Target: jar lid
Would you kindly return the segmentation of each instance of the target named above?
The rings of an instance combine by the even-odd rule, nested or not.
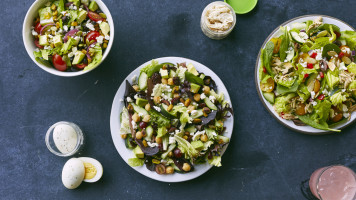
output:
[[[224,0],[224,2],[225,2],[231,6],[234,9],[235,13],[240,14],[245,14],[251,11],[256,5],[258,1],[259,0]]]

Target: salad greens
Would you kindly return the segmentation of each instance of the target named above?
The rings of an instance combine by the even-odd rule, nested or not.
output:
[[[99,8],[95,0],[90,1],[70,0],[57,0],[47,2],[43,7],[38,10],[38,16],[35,20],[31,31],[34,38],[34,42],[37,48],[34,52],[34,56],[36,61],[49,67],[53,67],[58,70],[67,72],[84,70],[85,71],[95,68],[102,61],[103,53],[107,48],[110,37],[110,27],[106,20],[106,16]]]
[[[267,42],[265,48],[261,50],[261,66],[259,70],[260,88],[266,100],[272,104],[274,109],[281,118],[294,121],[297,126],[303,123],[318,129],[330,131],[341,131],[329,128],[350,118],[353,111],[355,111],[356,86],[356,82],[355,78],[356,74],[355,53],[356,47],[356,33],[353,31],[340,31],[339,27],[333,24],[323,23],[323,18],[319,17],[312,21],[310,20],[303,23],[295,23],[289,26],[281,27],[279,36],[274,38]]]
[[[136,167],[144,165],[151,171],[155,171],[159,174],[186,173],[194,170],[194,165],[203,163],[207,161],[212,165],[217,166],[221,166],[221,152],[223,148],[229,141],[228,137],[223,136],[225,131],[224,122],[229,117],[228,113],[234,114],[232,109],[227,101],[226,101],[222,92],[218,92],[215,82],[211,77],[197,71],[192,64],[181,63],[177,64],[167,63],[158,63],[155,59],[151,63],[141,69],[139,79],[131,84],[126,80],[125,100],[123,100],[125,104],[120,115],[121,127],[120,131],[122,137],[125,141],[126,147],[133,150],[135,157],[128,160],[129,166]]]

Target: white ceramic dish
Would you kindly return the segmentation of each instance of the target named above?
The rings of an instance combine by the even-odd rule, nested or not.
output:
[[[260,88],[260,82],[258,70],[261,64],[260,57],[261,52],[260,51],[257,60],[255,70],[255,80],[257,91],[261,100],[263,104],[273,117],[278,121],[289,128],[299,132],[307,134],[318,135],[330,133],[330,131],[319,130],[309,126],[299,126],[295,125],[293,121],[289,120],[282,119],[274,110],[272,105],[263,97]],[[321,15],[304,15],[306,16],[301,16],[290,20],[282,24],[275,29],[267,38],[263,44],[261,48],[262,50],[270,39],[279,35],[279,27],[282,26],[290,25],[296,22],[304,22],[308,20],[314,20],[316,17],[321,16],[325,23],[334,24],[340,27],[341,31],[347,30],[351,30],[356,31],[351,26],[340,20],[329,16]],[[351,116],[351,120],[345,123],[332,128],[336,129],[340,129],[344,128],[352,123],[356,118],[356,113],[354,112]]]
[[[110,123],[112,138],[115,146],[120,155],[124,160],[127,164],[129,158],[133,158],[134,156],[133,152],[125,147],[125,140],[121,138],[119,130],[120,130],[120,114],[125,103],[119,100],[124,98],[125,88],[125,81],[123,81],[118,90],[114,98],[111,112]],[[198,165],[194,166],[195,170],[186,174],[182,174],[176,173],[168,175],[160,175],[154,172],[148,170],[145,165],[141,167],[134,167],[133,169],[146,176],[153,179],[164,182],[180,182],[190,180],[195,178],[203,174],[209,170],[212,166],[207,163],[206,164]],[[224,92],[225,98],[230,104],[232,107],[230,98],[225,86],[218,76],[211,70],[207,67],[195,61],[189,59],[177,57],[164,57],[156,59],[160,63],[168,62],[175,63],[183,63],[181,62],[191,63],[195,66],[198,71],[203,72],[207,75],[211,76],[218,86],[218,90]],[[233,116],[226,120],[225,124],[226,128],[226,133],[223,135],[230,138],[233,130]],[[125,80],[128,80],[131,84],[131,78],[135,75],[138,77],[140,73],[140,69],[150,63],[152,61],[148,61],[140,66],[127,76]],[[227,144],[222,152],[226,151]]]
[[[38,11],[43,5],[50,0],[35,0],[29,9],[26,15],[24,20],[22,33],[24,45],[28,54],[33,61],[41,68],[46,71],[50,73],[58,76],[69,77],[78,76],[89,72],[98,67],[105,59],[109,53],[111,49],[114,39],[114,25],[112,17],[109,10],[101,0],[96,0],[97,3],[100,9],[105,13],[107,17],[107,21],[110,27],[110,39],[107,47],[103,55],[101,62],[94,68],[90,70],[85,71],[71,72],[65,72],[59,71],[54,68],[51,68],[37,62],[34,57],[33,53],[37,47],[36,47],[34,43],[34,39],[31,33],[31,26],[33,26],[33,22],[36,16],[38,16]]]

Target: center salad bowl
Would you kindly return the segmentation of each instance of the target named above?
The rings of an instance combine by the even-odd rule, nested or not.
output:
[[[47,66],[43,63],[36,60],[34,53],[37,48],[34,41],[35,41],[32,31],[35,18],[39,15],[39,9],[45,6],[49,2],[55,2],[52,0],[35,0],[27,12],[23,24],[22,35],[25,48],[28,54],[35,64],[39,67],[45,71],[54,75],[65,77],[72,77],[81,75],[89,72],[96,68],[105,60],[109,53],[113,44],[114,38],[114,23],[111,14],[109,10],[103,2],[102,0],[95,0],[97,5],[97,9],[102,11],[106,16],[106,21],[110,28],[109,40],[106,48],[102,55],[101,60],[94,65],[94,66],[87,70],[73,71],[69,72],[65,71],[60,71],[56,69],[52,66]],[[69,4],[72,2],[64,1],[65,3]],[[68,33],[71,32],[68,27]],[[79,11],[81,9],[75,8]]]
[[[126,163],[130,165],[128,160],[136,157],[132,150],[126,148],[125,141],[121,136],[120,128],[121,128],[120,120],[120,116],[122,111],[125,106],[125,100],[126,82],[127,80],[131,85],[134,79],[140,75],[140,70],[151,63],[151,61],[148,61],[140,66],[130,73],[120,86],[114,98],[111,111],[110,122],[111,133],[114,144],[118,152],[122,158]],[[180,182],[190,180],[195,178],[203,174],[209,170],[213,166],[205,162],[204,164],[200,164],[194,165],[194,170],[187,173],[160,174],[158,174],[154,171],[149,171],[145,165],[137,167],[131,167],[136,171],[152,179],[164,182]],[[231,110],[231,101],[228,92],[220,78],[211,70],[207,67],[195,61],[189,59],[178,57],[163,57],[155,59],[159,63],[185,63],[187,64],[191,63],[195,67],[198,72],[203,72],[206,76],[210,76],[212,80],[214,80],[216,84],[218,91],[224,93],[224,98],[230,105]],[[234,121],[233,115],[230,115],[224,122],[225,131],[221,134],[224,136],[231,139],[233,129],[233,125]],[[228,145],[228,143],[221,148],[221,155],[224,153]]]
[[[261,89],[261,75],[270,73],[265,69],[260,71],[264,66],[261,61],[262,50],[266,48],[267,45],[272,38],[276,38],[284,34],[283,30],[288,30],[288,32],[293,32],[296,28],[295,24],[301,23],[305,22],[309,20],[313,21],[320,17],[322,18],[323,22],[322,24],[332,24],[337,26],[340,28],[340,32],[347,31],[355,31],[355,29],[346,23],[340,20],[333,17],[322,15],[305,15],[287,21],[282,24],[275,29],[266,39],[263,44],[256,60],[255,73],[255,82],[257,91],[260,99],[264,106],[275,119],[282,124],[287,127],[295,131],[306,134],[315,135],[320,135],[332,133],[334,131],[338,131],[350,125],[355,121],[356,117],[356,113],[351,111],[348,121],[342,119],[342,122],[336,123],[330,126],[328,130],[323,130],[312,127],[304,123],[300,123],[300,120],[293,121],[282,118],[274,109],[272,104],[265,98],[263,93]],[[301,67],[298,63],[296,70],[298,71],[298,67],[304,68],[308,68],[311,70],[320,69],[316,67],[325,66],[319,64],[319,60],[325,60],[324,52],[318,52],[312,48],[309,52],[304,54],[312,57],[316,55],[316,56],[323,55],[323,58],[315,58],[318,62],[312,66],[306,65]],[[327,95],[326,95],[325,91],[319,91],[322,93],[314,93],[315,95],[319,94],[319,96],[315,96],[313,100],[306,100],[311,102],[316,101],[313,107],[324,100],[322,96],[325,92],[325,96],[333,96],[331,95],[337,93],[340,91],[344,92],[346,91],[336,89]],[[295,39],[300,39],[300,34],[295,37],[291,34],[291,38],[295,43],[299,43],[301,46],[305,44]],[[303,84],[305,80],[305,82],[308,87],[308,78],[310,74],[304,76]],[[321,81],[324,77],[324,74],[318,74],[317,79]],[[325,78],[326,78],[328,67],[325,69],[320,68],[325,74]],[[325,51],[328,53],[332,53],[331,50]],[[338,39],[340,35],[335,34]],[[301,57],[297,58],[299,63]],[[286,52],[287,55],[289,53],[289,49]],[[277,91],[272,89],[272,93]],[[281,31],[280,27],[284,27]],[[305,55],[299,54],[299,56],[303,56]],[[338,55],[333,56],[338,58]],[[304,28],[300,30],[303,32]],[[343,55],[339,54],[339,56],[345,56]],[[308,39],[301,39],[307,41],[307,40]],[[344,43],[339,45],[345,45]],[[340,48],[342,47],[338,45]]]

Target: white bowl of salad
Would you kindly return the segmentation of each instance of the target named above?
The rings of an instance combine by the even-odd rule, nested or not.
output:
[[[118,152],[127,164],[142,174],[153,179],[165,182],[177,182],[186,181],[198,177],[207,171],[213,166],[221,166],[222,155],[230,141],[233,128],[233,114],[230,98],[224,85],[217,75],[208,68],[197,62],[186,58],[170,57],[164,57],[147,62],[132,72],[121,85],[116,94],[112,106],[110,122],[113,141]]]
[[[36,0],[32,5],[26,14],[23,26],[23,39],[26,50],[30,57],[39,67],[48,72],[55,75],[67,77],[76,76],[86,73],[96,68],[104,61],[111,49],[114,38],[114,24],[109,10],[101,0],[56,0],[52,1],[46,0]]]
[[[333,132],[340,132],[340,129],[350,125],[356,118],[356,82],[355,78],[356,74],[355,52],[356,48],[356,32],[351,26],[333,17],[313,15],[299,17],[284,23],[268,37],[263,45],[256,63],[255,81],[258,93],[264,105],[276,119],[288,127],[300,132],[318,135]]]

